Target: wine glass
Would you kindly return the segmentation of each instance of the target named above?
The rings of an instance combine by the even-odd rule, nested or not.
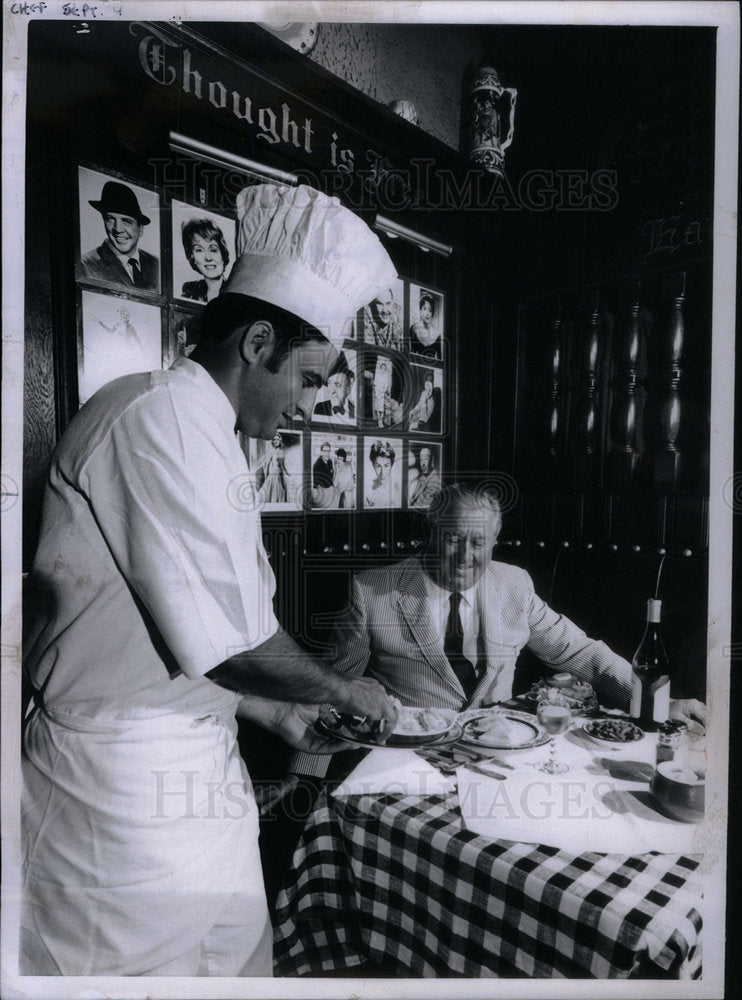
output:
[[[542,699],[538,702],[537,711],[537,717],[540,724],[551,737],[549,744],[549,757],[548,761],[538,766],[538,770],[551,774],[559,774],[566,773],[570,767],[564,762],[557,762],[555,758],[556,752],[556,736],[567,731],[571,722],[571,710],[568,704],[557,699],[553,700]]]

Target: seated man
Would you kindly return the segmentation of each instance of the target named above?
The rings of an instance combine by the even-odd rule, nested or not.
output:
[[[341,619],[334,633],[335,652],[334,665],[343,674],[372,676],[405,705],[461,709],[510,699],[517,656],[524,646],[555,670],[566,670],[593,685],[603,706],[628,708],[631,689],[631,665],[601,641],[590,639],[577,625],[553,610],[536,594],[530,576],[521,568],[490,560],[503,521],[497,499],[464,485],[443,486],[427,516],[430,532],[429,543],[420,557],[412,557],[391,566],[361,572],[354,577],[352,606]],[[674,717],[706,719],[701,702],[675,702],[671,705]],[[317,766],[326,756],[311,762],[295,757],[291,769],[296,773],[320,775]]]

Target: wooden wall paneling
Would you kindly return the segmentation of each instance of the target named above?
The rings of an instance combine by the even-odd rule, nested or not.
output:
[[[629,493],[615,494],[610,495],[610,542],[623,550],[664,545],[668,544],[668,521],[669,499],[663,495],[648,491],[634,491]]]
[[[451,344],[456,374],[455,406],[451,411],[450,455],[449,478],[456,479],[464,475],[483,480],[504,467],[511,472],[515,396],[512,377],[517,342],[514,333],[514,321],[497,299],[497,290],[492,281],[492,254],[496,253],[494,220],[462,215],[456,226],[456,259],[448,262],[458,313],[458,327]]]
[[[639,460],[639,448],[638,433],[641,401],[639,379],[639,363],[643,332],[643,325],[641,313],[641,283],[637,281],[632,294],[628,313],[621,316],[613,344],[613,361],[614,373],[610,385],[611,391],[609,453],[607,457],[606,481],[609,489],[615,492],[621,492],[632,488],[635,483]]]
[[[678,437],[682,416],[682,402],[680,390],[682,374],[682,363],[685,335],[685,318],[684,314],[686,281],[685,272],[670,276],[663,283],[663,298],[668,300],[659,333],[654,375],[658,408],[657,416],[659,437],[657,450],[654,457],[653,481],[657,488],[673,489],[678,483],[682,459],[678,445]]]
[[[522,476],[523,466],[527,455],[533,451],[533,441],[529,441],[530,447],[526,446],[524,430],[527,426],[528,408],[527,403],[529,379],[528,351],[529,337],[529,325],[532,313],[524,303],[518,303],[514,315],[514,330],[518,345],[513,383],[514,394],[511,461],[510,465],[519,489],[519,511],[522,519],[522,493],[525,486]]]
[[[584,326],[580,334],[579,377],[576,403],[578,418],[574,464],[574,483],[577,491],[584,491],[601,484],[601,460],[603,451],[601,433],[602,426],[601,409],[602,398],[601,387],[601,368],[603,357],[605,333],[605,320],[600,292],[596,290],[590,297]]]
[[[77,384],[70,374],[76,372],[77,350],[73,244],[59,239],[59,233],[74,233],[76,190],[67,142],[60,138],[49,142],[45,134],[35,132],[29,136],[27,154],[26,238],[27,256],[34,263],[25,270],[24,413],[24,494],[23,553],[24,567],[29,565],[35,548],[44,486],[51,456],[59,434],[77,408]]]
[[[546,423],[547,445],[547,453],[551,467],[555,469],[564,455],[566,410],[565,401],[567,397],[565,351],[565,331],[561,300],[557,300],[554,306],[554,317],[551,327],[551,335],[547,346],[549,390],[548,395],[549,404]]]
[[[668,542],[676,549],[699,555],[708,549],[708,534],[709,502],[708,498],[688,491],[683,491],[670,498],[668,504],[669,511]]]
[[[576,504],[575,531],[575,538],[578,543],[589,550],[597,546],[604,545],[609,542],[613,515],[612,496],[602,490],[594,489],[579,496],[579,500]]]
[[[26,203],[26,241],[36,249],[37,265],[32,271],[26,269],[25,310],[23,439],[24,445],[23,480],[23,564],[28,567],[35,548],[43,489],[52,450],[56,440],[56,416],[54,323],[47,307],[52,298],[51,241],[48,227],[50,186],[43,181],[49,176],[51,162],[39,159],[29,164],[28,181],[31,194]]]

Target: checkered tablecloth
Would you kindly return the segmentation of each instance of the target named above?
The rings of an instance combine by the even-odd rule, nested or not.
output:
[[[592,854],[575,857],[553,848],[486,839],[463,829],[455,793],[429,796],[353,795],[331,799],[322,793],[295,853],[288,882],[277,900],[274,946],[275,975],[284,976],[330,972],[371,961],[394,963],[410,976],[617,978],[632,976],[697,978],[700,974],[701,889],[692,876],[700,859],[654,854],[632,857]]]

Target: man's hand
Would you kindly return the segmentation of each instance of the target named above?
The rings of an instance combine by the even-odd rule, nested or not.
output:
[[[679,720],[687,724],[689,733],[697,735],[705,734],[706,718],[706,706],[697,699],[675,699],[670,701],[670,718]]]
[[[237,707],[237,715],[258,723],[266,729],[281,737],[289,746],[308,753],[329,754],[349,748],[346,742],[324,738],[315,731],[314,724],[317,720],[321,706],[276,701],[252,696],[247,696],[240,701]]]
[[[384,743],[393,730],[397,720],[399,703],[389,697],[382,685],[373,678],[362,677],[351,679],[345,679],[346,692],[334,700],[334,707],[340,712],[365,719],[365,726],[374,731],[376,742]]]

